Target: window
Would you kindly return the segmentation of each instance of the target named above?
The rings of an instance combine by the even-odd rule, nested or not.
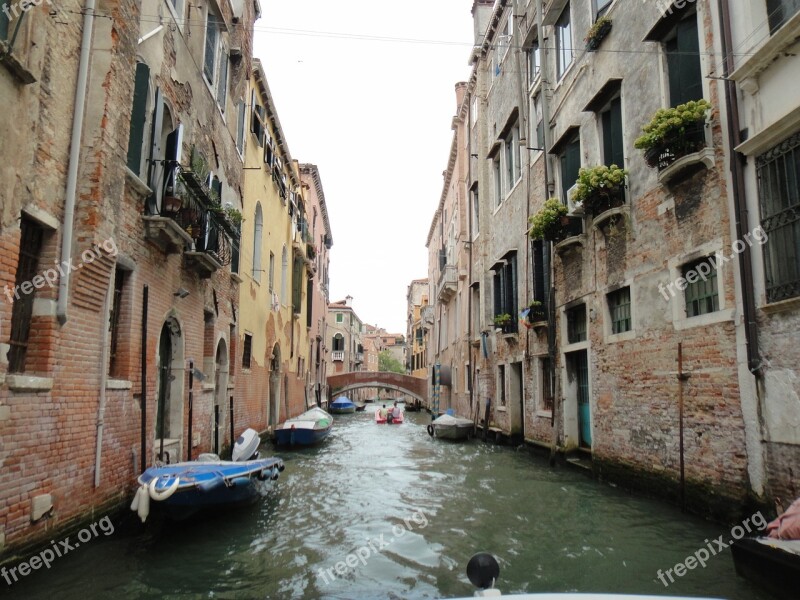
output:
[[[613,0],[594,0],[594,11],[595,19],[599,18],[606,12],[608,8],[611,4]]]
[[[617,334],[630,331],[632,327],[630,287],[625,287],[607,294],[607,300],[611,325],[611,334]]]
[[[506,406],[506,378],[505,365],[498,365],[498,388],[497,392],[499,404],[499,406]]]
[[[337,351],[344,351],[344,339],[341,333],[337,333],[333,338],[332,343],[332,351],[336,352]]]
[[[292,306],[294,314],[300,314],[302,310],[303,272],[303,258],[295,254],[292,267]]]
[[[546,411],[552,411],[554,403],[553,382],[551,361],[549,357],[542,357],[538,359],[539,367],[539,392],[539,410]]]
[[[251,98],[251,109],[252,113],[250,130],[254,135],[259,146],[263,146],[265,134],[267,136],[265,125],[266,112],[264,107],[258,104],[256,98],[255,91],[252,91]]]
[[[248,369],[251,367],[252,345],[252,335],[245,332],[244,339],[242,359],[242,366],[244,369]]]
[[[275,261],[275,257],[273,252],[270,252],[269,255],[269,273],[268,271],[269,279],[268,284],[270,293],[274,293],[274,283]]]
[[[494,289],[494,316],[505,314],[509,314],[512,318],[511,322],[506,331],[513,332],[517,331],[517,314],[518,310],[517,297],[517,259],[516,252],[511,252],[504,261],[495,265],[493,281]]]
[[[122,371],[120,363],[118,359],[119,341],[119,331],[125,275],[125,271],[117,267],[115,273],[114,289],[111,310],[109,317],[109,330],[110,336],[109,359],[108,371],[109,375],[114,376],[121,375]]]
[[[687,317],[692,317],[714,312],[719,310],[719,303],[717,283],[717,272],[713,261],[709,257],[684,265],[681,272],[686,281],[686,287],[684,291]]]
[[[767,302],[774,302],[800,296],[800,132],[796,134],[757,158],[756,162],[758,174],[759,194],[761,213],[762,238],[767,237],[764,250]]]
[[[130,123],[130,132],[127,155],[127,166],[134,174],[141,175],[142,171],[142,160],[145,126],[147,115],[147,104],[149,89],[149,67],[144,63],[138,61],[136,65],[133,101]]]
[[[570,15],[570,6],[568,2],[555,25],[556,49],[556,60],[557,78],[560,79],[564,74],[574,59]]]
[[[263,220],[262,210],[260,202],[257,202],[256,206],[254,222],[253,251],[253,260],[252,273],[253,279],[257,282],[261,282],[262,262],[261,264],[262,242]]]
[[[567,323],[567,333],[568,343],[571,344],[586,341],[587,337],[586,318],[586,305],[580,305],[566,311]]]
[[[503,198],[503,185],[501,173],[500,159],[498,155],[493,161],[493,177],[495,193],[495,206],[499,206],[502,202]]]
[[[474,283],[471,287],[471,291],[472,299],[471,303],[472,315],[471,314],[472,322],[472,329],[473,335],[477,336],[481,329],[480,314],[481,316],[480,305],[480,283]]]
[[[244,100],[242,100],[237,103],[237,124],[236,145],[240,154],[244,154],[245,127],[246,113],[246,106]]]
[[[530,138],[532,142],[532,147],[537,148],[544,148],[544,127],[542,106],[541,99],[541,94],[539,93],[532,97],[530,106],[531,114],[530,122],[531,128]]]
[[[698,34],[697,15],[692,8],[678,23],[671,33],[664,41],[664,47],[667,58],[669,85],[669,96],[670,106],[674,107],[692,100],[697,100],[703,97],[702,77]]]
[[[343,313],[336,313],[336,315],[335,319],[336,323],[343,323]]]
[[[286,305],[287,301],[287,292],[288,260],[287,249],[285,244],[282,249],[282,261],[281,284],[281,304]]]
[[[4,9],[0,13],[0,41],[5,41],[8,37],[9,26],[10,16]]]
[[[472,217],[473,235],[477,235],[480,231],[479,206],[479,194],[477,185],[470,191],[472,202],[471,201],[472,211]]]
[[[624,167],[624,155],[622,122],[621,99],[618,97],[611,101],[609,107],[600,114],[602,126],[603,144],[603,154],[604,164],[608,166],[615,165],[620,167]]]
[[[766,0],[770,32],[772,35],[776,31],[800,10],[800,0]]]
[[[575,136],[566,146],[564,151],[560,156],[562,195],[562,200],[565,204],[569,202],[569,191],[576,183],[578,178],[581,165],[580,142],[579,136]]]
[[[531,45],[528,51],[528,69],[529,85],[532,85],[538,78],[540,73],[541,61],[539,42],[538,39],[531,41]]]
[[[210,86],[220,108],[224,112],[227,98],[228,70],[229,57],[223,42],[224,21],[209,9],[207,13],[203,71],[205,79]]]
[[[550,283],[550,263],[549,244],[542,240],[534,240],[532,243],[533,257],[533,300],[541,302],[546,314],[549,303]]]
[[[35,222],[23,216],[20,225],[21,232],[18,262],[15,283],[11,323],[11,330],[9,342],[10,348],[7,355],[9,365],[8,372],[24,372],[29,343],[29,339],[35,294],[31,281],[37,274],[37,269],[43,241],[43,229]]]
[[[519,136],[519,128],[515,125],[508,134],[504,142],[505,152],[505,164],[507,180],[507,187],[509,193],[512,189],[519,179],[521,174]]]
[[[499,55],[502,58],[499,60],[504,60],[507,53],[510,47],[513,36],[513,18],[510,14],[502,29],[502,33],[498,35],[498,42],[497,46]]]

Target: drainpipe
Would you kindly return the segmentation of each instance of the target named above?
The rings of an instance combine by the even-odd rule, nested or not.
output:
[[[473,264],[473,209],[471,189],[468,189],[467,195],[468,211],[468,237],[467,241],[468,257],[468,279],[469,285],[467,302],[468,306],[467,325],[467,353],[471,367],[469,392],[470,416],[472,416],[474,397],[474,376],[476,364],[473,358],[472,341],[472,290]],[[468,93],[466,97],[468,103],[466,136],[467,140],[467,156],[468,162],[467,181],[471,186],[472,180],[472,146],[471,142],[472,132],[472,110],[473,94]]]
[[[74,211],[76,196],[81,143],[81,136],[83,127],[85,103],[87,92],[88,75],[94,17],[95,0],[85,0],[81,49],[75,95],[73,124],[72,128],[64,212],[62,227],[61,257],[62,261],[68,260],[72,247],[72,238],[74,222]],[[64,325],[67,320],[67,309],[70,279],[70,269],[67,269],[59,281],[59,290],[57,302],[57,317],[60,324]]]
[[[108,326],[115,279],[115,271],[112,269],[106,291],[104,306],[101,319],[102,333],[102,345],[100,367],[100,383],[99,400],[97,418],[97,423],[95,467],[94,485],[96,489],[100,484],[101,456],[102,444],[104,425],[104,418],[106,403],[106,388],[108,376],[108,368],[107,368],[109,349],[109,326]]]
[[[746,200],[744,174],[744,165],[747,159],[734,148],[741,143],[741,127],[739,119],[739,105],[735,82],[727,78],[734,68],[734,54],[729,49],[733,47],[732,42],[730,13],[727,0],[718,0],[723,32],[721,43],[721,48],[724,59],[723,66],[729,147],[733,182],[732,193],[735,210],[735,224],[737,239],[741,240],[749,230],[749,218]],[[743,313],[745,324],[745,335],[747,351],[748,368],[757,379],[761,378],[762,361],[760,355],[754,291],[751,254],[749,243],[738,256],[742,280]]]

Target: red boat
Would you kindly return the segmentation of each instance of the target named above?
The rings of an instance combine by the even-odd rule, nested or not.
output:
[[[404,413],[401,409],[400,416],[393,418],[389,420],[385,417],[381,417],[381,409],[375,410],[375,422],[378,424],[402,424],[404,421]],[[386,409],[388,413],[391,409]]]

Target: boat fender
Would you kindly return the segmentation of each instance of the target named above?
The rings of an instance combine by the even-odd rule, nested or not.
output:
[[[278,467],[279,472],[283,472],[285,470],[285,466],[282,462]]]
[[[434,436],[434,428],[432,424],[428,424],[427,426],[427,430],[428,434],[432,437]]]
[[[266,469],[264,469],[257,473],[257,479],[262,482],[267,480],[271,478],[271,473],[268,473]]]
[[[225,483],[224,477],[220,476],[209,481],[205,481],[197,484],[197,488],[202,492],[207,493],[221,486]]]
[[[148,487],[146,484],[142,484],[142,485],[137,492],[138,499],[137,508],[137,514],[143,523],[145,522],[149,514],[150,504],[150,497]]]
[[[250,477],[238,477],[230,481],[230,487],[239,487],[250,483]]]
[[[277,468],[273,467],[271,474],[271,480],[276,481],[279,477],[279,471]]]
[[[130,510],[134,512],[138,512],[139,500],[141,491],[141,487],[138,487],[135,494],[133,498],[133,500],[130,506]]]
[[[172,496],[179,486],[180,478],[176,476],[168,487],[161,491],[156,490],[156,485],[160,478],[154,478],[150,483],[148,487],[149,496],[152,500],[159,501],[163,501]]]

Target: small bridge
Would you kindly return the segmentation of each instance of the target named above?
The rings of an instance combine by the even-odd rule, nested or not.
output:
[[[331,397],[356,389],[372,387],[377,388],[386,388],[408,394],[426,405],[428,400],[427,379],[418,378],[402,374],[387,372],[375,372],[357,371],[328,376],[327,381],[331,391]]]

